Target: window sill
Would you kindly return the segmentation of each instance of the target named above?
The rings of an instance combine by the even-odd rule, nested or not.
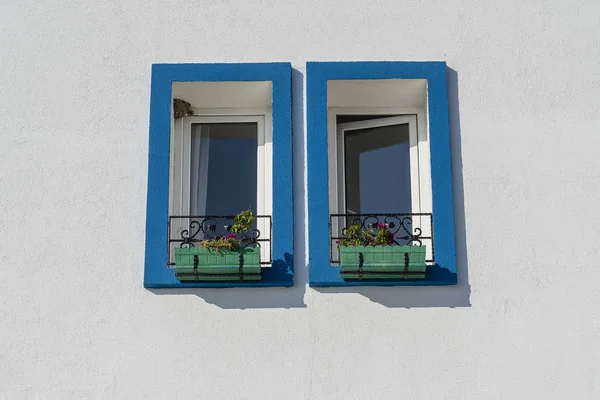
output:
[[[372,286],[444,286],[457,284],[457,274],[436,264],[427,267],[426,279],[413,280],[409,279],[393,280],[366,280],[346,281],[341,278],[340,273],[340,267],[336,265],[325,266],[324,268],[318,268],[318,274],[312,274],[309,283],[311,287],[327,287]]]

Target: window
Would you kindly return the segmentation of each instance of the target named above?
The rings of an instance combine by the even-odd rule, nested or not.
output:
[[[271,188],[272,143],[270,124],[266,125],[265,120],[270,120],[270,111],[266,109],[261,111],[253,111],[258,115],[236,115],[250,112],[227,110],[197,110],[204,115],[186,116],[175,120],[171,144],[170,183],[170,217],[170,224],[171,236],[180,237],[183,231],[188,230],[188,235],[195,234],[191,221],[198,221],[200,216],[228,216],[235,215],[246,209],[250,209],[257,217],[254,226],[260,233],[260,243],[261,257],[265,265],[270,264],[271,254],[270,221],[272,197]],[[171,242],[170,265],[174,263],[174,248],[178,247],[179,242]],[[196,239],[207,239],[211,235],[199,229]],[[211,219],[210,223],[226,223],[228,219],[222,218],[215,220]],[[185,218],[192,215],[197,218]]]
[[[329,149],[329,198],[331,214],[340,216],[330,218],[333,232],[331,243],[332,262],[339,262],[336,239],[342,235],[343,229],[355,223],[358,218],[363,226],[373,221],[394,222],[399,229],[395,234],[398,244],[406,244],[409,239],[401,239],[406,234],[399,224],[404,219],[404,226],[413,233],[419,228],[419,239],[426,245],[427,253],[426,258],[430,264],[433,259],[431,240],[431,222],[428,216],[431,212],[431,196],[428,141],[426,131],[422,125],[420,138],[417,119],[424,120],[424,112],[416,107],[413,114],[400,114],[409,111],[399,107],[395,109],[377,107],[347,108],[329,107],[328,118],[336,124],[329,131],[328,145]],[[385,90],[401,90],[402,85],[389,84]],[[395,217],[405,214],[409,219]],[[398,115],[387,115],[394,110]],[[364,82],[366,88],[372,83]]]
[[[162,64],[153,66],[150,127],[148,191],[146,236],[145,287],[188,287],[293,286],[293,223],[291,101],[291,66],[287,63],[264,63],[260,64]],[[257,229],[261,263],[260,280],[226,281],[222,279],[194,281],[178,280],[175,273],[174,249],[214,236],[215,230],[225,232],[229,217],[249,208],[256,216],[252,229]],[[272,167],[276,158],[277,168]]]
[[[309,63],[307,67],[307,103],[308,137],[307,146],[310,284],[315,286],[376,285],[445,285],[456,284],[453,211],[450,166],[445,63],[359,62],[355,63]],[[336,243],[346,228],[358,222],[363,227],[383,222],[393,226],[394,242],[400,245],[422,244],[426,249],[427,275],[423,280],[376,280],[344,281],[340,276],[340,255]],[[329,132],[325,138],[320,132],[325,129]]]

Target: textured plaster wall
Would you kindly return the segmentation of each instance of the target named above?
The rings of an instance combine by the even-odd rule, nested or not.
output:
[[[0,399],[55,398],[336,399],[600,399],[600,290],[596,287],[599,255],[600,99],[600,4],[596,1],[545,2],[403,1],[154,1],[131,0],[126,2],[3,1],[0,6],[0,375]],[[306,287],[304,187],[304,62],[308,60],[444,60],[448,61],[456,210],[459,286],[445,288],[310,289]],[[297,287],[290,289],[151,291],[142,288],[148,137],[150,65],[155,62],[248,62],[253,61],[292,61],[294,68]]]

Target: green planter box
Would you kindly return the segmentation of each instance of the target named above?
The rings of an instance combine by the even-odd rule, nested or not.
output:
[[[179,248],[175,249],[175,262],[176,266],[175,270],[177,279],[181,281],[224,281],[231,280],[238,281],[242,279],[255,281],[261,279],[260,248],[256,247],[247,247],[235,252],[224,250],[217,251],[213,249],[209,249],[200,247],[194,248]],[[240,254],[243,258],[243,265],[240,277]],[[196,269],[193,261],[196,255],[198,259]]]
[[[426,253],[426,246],[340,246],[340,271],[342,279],[425,279],[426,267],[425,261]],[[362,269],[361,266],[361,257],[362,259]]]

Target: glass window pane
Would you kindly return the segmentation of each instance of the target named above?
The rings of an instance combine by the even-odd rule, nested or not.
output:
[[[256,213],[257,207],[257,123],[211,123],[209,124],[193,124],[191,143],[192,147],[191,160],[190,210],[193,215],[234,215],[249,208]]]
[[[397,125],[355,130],[345,132],[345,155],[346,213],[410,213],[412,209],[411,204],[411,197],[409,129],[408,124]]]

